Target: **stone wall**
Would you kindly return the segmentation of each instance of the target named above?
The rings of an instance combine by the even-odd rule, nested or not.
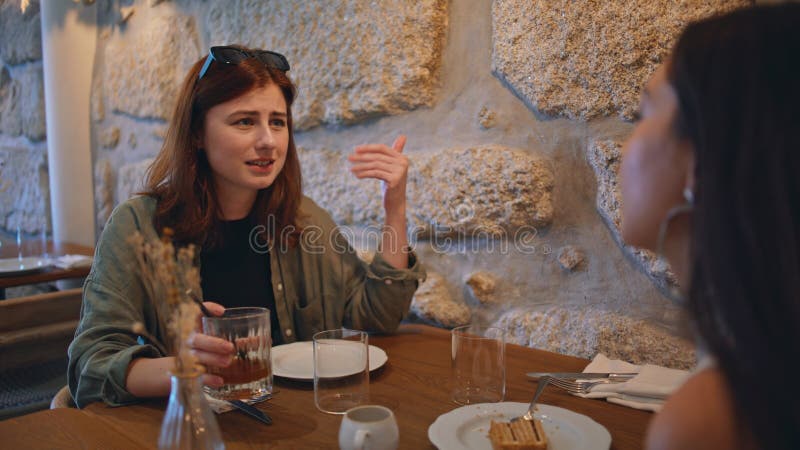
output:
[[[619,199],[617,183],[620,144],[633,128],[629,121],[642,85],[665,56],[681,27],[689,21],[747,4],[744,0],[628,1],[461,0],[161,1],[136,0],[125,2],[103,2],[98,9],[98,51],[92,97],[97,222],[102,226],[113,207],[141,188],[143,173],[161,146],[178,83],[190,64],[205,54],[210,45],[237,43],[279,51],[288,57],[300,93],[294,109],[306,193],[331,212],[370,258],[370,233],[382,220],[379,183],[356,180],[347,172],[346,154],[357,144],[392,141],[400,132],[409,136],[406,150],[411,162],[408,217],[416,250],[431,273],[416,295],[410,319],[451,327],[477,320],[507,327],[512,342],[588,357],[598,352],[634,361],[689,367],[694,358],[692,345],[682,337],[679,310],[660,293],[675,282],[669,267],[649,252],[625,246],[619,236]],[[0,79],[0,102],[3,106],[2,139],[24,139],[30,149],[43,137],[41,122],[31,123],[35,107],[37,53],[0,45],[4,66]],[[0,18],[23,28],[22,16],[4,1]],[[26,97],[28,104],[7,100]]]
[[[0,229],[13,233],[18,229],[28,235],[38,234],[49,228],[49,189],[47,171],[45,138],[46,134],[42,61],[40,13],[39,4],[34,1],[23,14],[18,1],[0,0],[0,75]]]

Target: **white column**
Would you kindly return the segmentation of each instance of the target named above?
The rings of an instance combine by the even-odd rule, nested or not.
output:
[[[97,12],[95,4],[89,5],[62,0],[41,2],[41,18],[48,160],[53,235],[55,240],[95,246],[95,222],[91,138],[90,133],[90,94],[97,36]]]

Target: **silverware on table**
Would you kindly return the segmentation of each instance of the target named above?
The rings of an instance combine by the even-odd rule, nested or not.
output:
[[[551,378],[550,380],[552,385],[563,389],[572,394],[588,394],[592,388],[600,384],[616,384],[628,381],[625,379],[603,379],[589,380],[575,381],[564,379]]]
[[[566,372],[558,372],[554,373],[546,372],[530,372],[525,375],[532,378],[537,378],[548,377],[560,379],[606,379],[626,381],[638,375],[638,373],[632,372],[621,372],[599,373],[588,373],[576,372],[572,373]]]
[[[228,403],[237,409],[258,420],[268,425],[272,424],[272,420],[271,417],[259,409],[240,400],[229,400]]]
[[[511,419],[511,422],[515,422],[519,420],[525,420],[532,421],[534,418],[534,412],[535,406],[539,397],[542,393],[549,382],[554,379],[546,375],[541,377],[538,381],[538,386],[536,391],[533,397],[525,414],[521,416],[517,417]]]

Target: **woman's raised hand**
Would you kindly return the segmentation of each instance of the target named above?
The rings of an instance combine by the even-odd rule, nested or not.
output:
[[[406,186],[409,162],[407,157],[402,153],[406,140],[406,136],[400,135],[396,139],[391,147],[383,144],[366,144],[355,147],[354,152],[347,157],[352,164],[351,171],[358,179],[369,178],[383,180],[384,207],[388,215],[395,212],[404,213],[406,202]]]
[[[409,163],[407,157],[402,152],[407,139],[403,134],[396,138],[391,148],[382,144],[368,144],[355,147],[354,152],[347,157],[352,164],[351,171],[358,179],[371,178],[382,180],[383,189],[383,204],[385,211],[385,221],[379,251],[383,258],[391,265],[396,268],[401,269],[408,267],[408,256],[406,250],[408,246],[405,215],[406,209],[406,188]]]
[[[234,352],[234,345],[229,341],[216,337],[203,334],[199,331],[192,334],[188,339],[188,344],[199,363],[208,366],[226,367],[231,363]],[[217,375],[203,374],[203,380],[204,384],[215,388],[223,386],[223,379]],[[205,301],[203,303],[207,310],[215,316],[220,316],[224,314],[225,309],[222,305],[213,302]]]

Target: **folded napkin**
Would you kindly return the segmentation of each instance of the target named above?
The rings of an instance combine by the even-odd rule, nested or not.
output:
[[[588,394],[574,394],[586,398],[605,398],[607,401],[638,409],[654,411],[659,411],[668,397],[683,384],[690,375],[688,371],[667,368],[648,364],[640,366],[632,364],[619,360],[612,360],[599,353],[583,371],[587,373],[628,372],[634,372],[638,374],[626,382],[595,385]]]
[[[204,393],[205,397],[211,408],[215,413],[220,414],[234,409],[234,406],[227,402],[223,400],[217,399],[213,397],[206,393]]]
[[[69,269],[85,267],[91,267],[93,259],[91,256],[71,254],[66,255],[55,258],[53,264],[57,267],[64,269]]]

